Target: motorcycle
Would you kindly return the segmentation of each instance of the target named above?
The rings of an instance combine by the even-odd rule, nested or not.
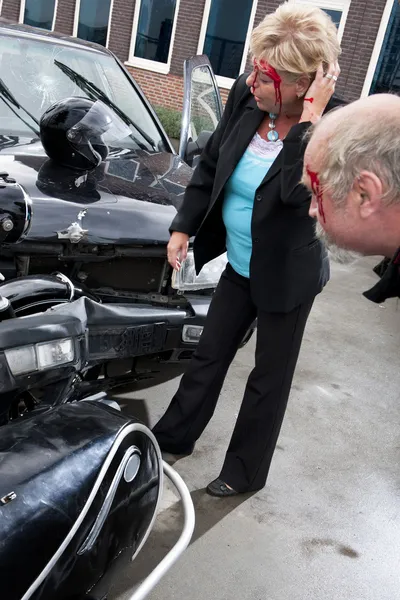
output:
[[[188,546],[194,529],[194,509],[190,494],[182,479],[162,458],[158,444],[150,430],[134,418],[121,413],[118,405],[103,394],[89,395],[78,386],[79,372],[91,360],[87,324],[92,301],[83,297],[67,305],[25,317],[16,317],[10,301],[5,296],[0,296],[0,553],[0,577],[3,595],[9,600],[104,600],[117,573],[138,555],[154,525],[163,489],[164,476],[173,483],[182,501],[184,524],[179,540],[152,572],[130,596],[130,600],[140,600],[146,597]],[[39,403],[32,392],[39,384],[43,398]]]

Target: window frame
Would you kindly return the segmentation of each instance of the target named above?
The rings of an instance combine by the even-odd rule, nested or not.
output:
[[[342,13],[340,24],[338,28],[338,38],[340,43],[342,40],[351,3],[351,0],[289,0],[289,2],[296,4],[306,4],[314,6],[323,9],[341,11]]]
[[[24,24],[24,16],[26,5],[26,0],[21,0],[19,18],[19,22],[20,24]],[[51,27],[50,31],[54,32],[57,14],[58,6],[58,0],[55,0],[54,7],[54,11],[52,23],[52,27]]]
[[[380,25],[374,47],[369,64],[364,83],[363,89],[361,93],[361,97],[366,97],[369,95],[373,80],[380,56],[382,50],[383,44],[390,18],[394,5],[397,0],[387,0],[383,13]]]
[[[79,19],[80,10],[81,4],[81,0],[76,0],[75,5],[74,19],[72,36],[79,39],[77,33],[78,33]],[[114,0],[110,0],[110,7],[108,23],[107,29],[106,46],[104,47],[108,48],[109,44],[110,36],[112,21],[112,17],[114,5]]]
[[[166,75],[170,73],[172,59],[176,33],[181,0],[176,0],[176,4],[173,24],[172,29],[167,63],[163,63],[156,61],[142,58],[134,56],[139,22],[140,12],[142,0],[136,0],[129,53],[129,57],[125,64],[125,65],[151,71]]]
[[[248,57],[251,35],[254,27],[254,23],[259,0],[253,0],[245,42],[242,59],[239,72],[239,75],[245,72]],[[212,0],[206,0],[204,10],[198,45],[197,50],[197,54],[203,54],[206,35],[208,24],[211,8]],[[217,83],[219,88],[230,90],[234,83],[235,79],[222,76],[215,74]]]

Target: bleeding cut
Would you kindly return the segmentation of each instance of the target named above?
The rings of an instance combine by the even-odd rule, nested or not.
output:
[[[264,60],[259,60],[254,59],[253,62],[254,70],[256,74],[254,81],[254,84],[260,71],[267,76],[270,77],[274,84],[276,100],[276,104],[280,104],[280,109],[282,109],[282,101],[281,86],[282,80],[276,70]],[[254,85],[251,90],[254,95]]]
[[[323,193],[322,188],[320,182],[318,173],[311,171],[307,165],[306,167],[306,172],[310,179],[312,192],[316,196],[319,214],[320,214],[324,222],[326,222],[323,203]]]

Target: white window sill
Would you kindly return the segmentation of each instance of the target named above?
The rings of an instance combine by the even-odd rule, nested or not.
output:
[[[219,88],[221,88],[229,90],[231,89],[235,81],[235,79],[225,77],[216,75],[216,80]]]
[[[127,66],[147,70],[155,72],[166,75],[170,73],[170,65],[168,64],[158,62],[145,59],[136,58],[132,58],[124,63]]]

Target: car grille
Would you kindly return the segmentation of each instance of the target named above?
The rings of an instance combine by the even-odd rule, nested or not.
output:
[[[117,258],[103,262],[87,263],[83,265],[81,271],[85,276],[84,282],[87,287],[94,289],[109,287],[118,290],[124,290],[134,292],[160,292],[162,285],[162,281],[165,270],[165,259],[161,257],[154,257],[150,258],[140,257],[135,258]]]

